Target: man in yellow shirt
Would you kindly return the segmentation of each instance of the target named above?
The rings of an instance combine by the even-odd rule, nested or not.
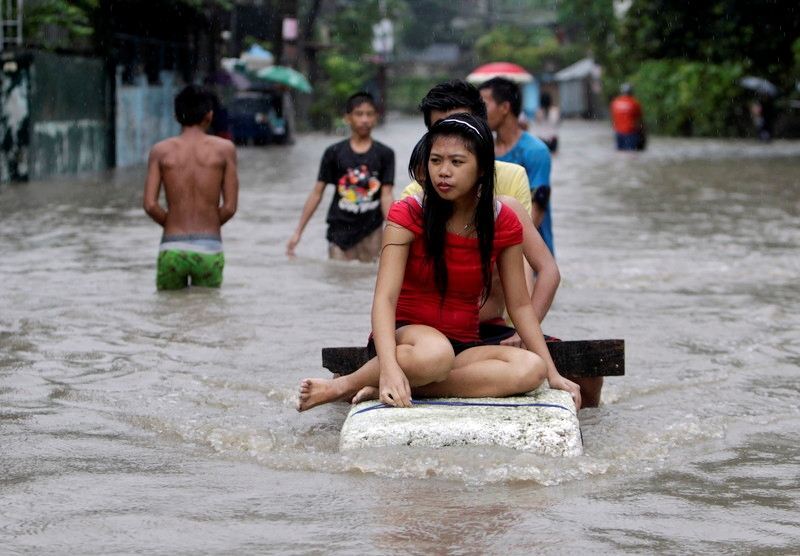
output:
[[[530,271],[526,272],[532,304],[540,323],[545,317],[551,305],[560,282],[560,274],[555,260],[531,219],[532,201],[526,171],[522,166],[507,162],[495,161],[495,194],[498,199],[515,211],[523,227],[523,250],[528,263],[535,274],[535,279]],[[423,114],[425,123],[428,128],[434,123],[455,113],[466,112],[487,119],[486,107],[477,88],[463,81],[458,80],[439,84],[432,88],[422,100],[419,107]],[[496,331],[498,322],[504,325],[505,306],[501,285],[496,271],[493,277],[492,294],[480,310],[481,336],[485,339]],[[596,407],[599,402],[602,379],[566,377],[581,385],[582,407]],[[422,186],[414,181],[403,190],[400,198],[422,193]],[[499,342],[505,345],[522,345],[519,336],[515,333]]]

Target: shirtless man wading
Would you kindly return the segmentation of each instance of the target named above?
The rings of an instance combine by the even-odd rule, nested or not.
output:
[[[149,157],[143,204],[145,212],[164,229],[159,250],[156,284],[159,290],[181,289],[190,286],[219,287],[222,282],[224,262],[220,227],[234,216],[237,207],[238,185],[235,147],[231,141],[206,134],[212,119],[213,96],[209,92],[195,85],[189,85],[175,97],[175,117],[182,126],[180,135],[161,141],[152,147]],[[166,210],[158,203],[162,182],[165,190],[167,206]]]

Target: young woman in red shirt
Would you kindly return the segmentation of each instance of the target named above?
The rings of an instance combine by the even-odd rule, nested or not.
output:
[[[485,121],[467,113],[452,115],[434,124],[416,147],[408,168],[414,179],[425,185],[422,198],[411,196],[395,203],[388,214],[372,308],[372,336],[368,347],[375,356],[354,373],[331,379],[306,379],[301,382],[298,411],[336,400],[360,401],[377,398],[390,406],[411,407],[413,397],[505,397],[536,389],[546,377],[551,387],[568,391],[580,408],[580,387],[559,374],[551,358],[529,298],[523,270],[522,227],[514,212],[494,199],[494,149],[492,135]],[[509,346],[481,345],[478,334],[478,313],[491,288],[492,265],[497,264],[503,287],[507,309],[524,343],[531,351]]]

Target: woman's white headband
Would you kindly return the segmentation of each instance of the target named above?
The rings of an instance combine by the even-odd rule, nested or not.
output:
[[[441,122],[452,122],[464,125],[468,127],[474,131],[481,139],[483,137],[482,136],[480,132],[476,127],[469,123],[461,120],[450,118],[449,119],[441,120]]]

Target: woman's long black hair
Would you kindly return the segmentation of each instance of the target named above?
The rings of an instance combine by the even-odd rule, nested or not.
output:
[[[441,198],[436,191],[427,170],[432,147],[437,137],[454,136],[462,139],[467,149],[476,156],[479,175],[477,193],[478,200],[473,224],[477,235],[480,254],[483,284],[482,303],[489,296],[491,289],[492,264],[491,259],[494,236],[495,215],[494,210],[494,144],[492,134],[485,120],[467,113],[457,113],[438,121],[414,147],[409,164],[409,172],[414,179],[424,185],[423,210],[423,230],[427,255],[433,265],[435,282],[443,303],[447,291],[448,277],[444,254],[446,242],[446,225],[453,213],[453,203]]]

